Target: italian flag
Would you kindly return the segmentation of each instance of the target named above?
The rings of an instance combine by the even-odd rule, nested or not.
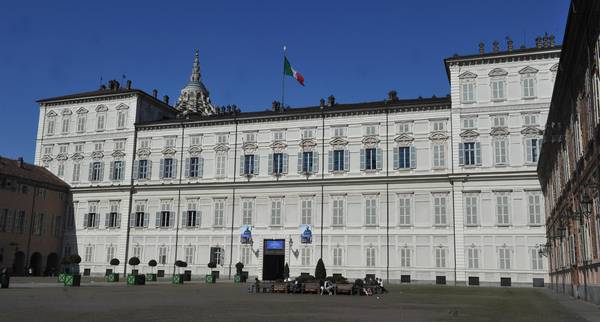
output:
[[[304,86],[304,77],[297,71],[293,69],[290,63],[287,58],[287,57],[284,56],[284,75],[290,76],[294,78],[303,86]]]

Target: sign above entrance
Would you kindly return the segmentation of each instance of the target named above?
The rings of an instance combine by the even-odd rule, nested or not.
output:
[[[241,235],[240,240],[241,244],[251,244],[253,243],[251,230],[253,226],[245,225],[241,227],[240,232],[241,230]]]
[[[284,240],[265,240],[265,246],[266,250],[284,250],[285,245],[283,244],[285,243]]]
[[[300,226],[301,236],[301,243],[304,244],[311,244],[312,242],[312,229],[310,225],[309,225],[304,224]]]

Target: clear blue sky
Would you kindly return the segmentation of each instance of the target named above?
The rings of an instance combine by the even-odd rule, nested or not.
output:
[[[287,44],[289,61],[306,77],[306,87],[302,88],[292,78],[287,78],[286,105],[297,106],[317,105],[320,98],[333,94],[339,102],[355,102],[384,99],[388,90],[395,89],[401,98],[443,96],[450,92],[442,59],[455,54],[475,54],[479,41],[484,41],[489,49],[493,40],[498,40],[504,49],[506,35],[513,37],[518,48],[525,40],[528,47],[533,47],[535,36],[546,32],[556,34],[558,43],[562,42],[569,0],[443,1],[243,1],[71,1],[0,1],[0,155],[14,158],[22,156],[31,163],[34,154],[38,115],[36,99],[98,89],[100,79],[121,79],[123,74],[133,81],[133,85],[148,92],[157,87],[160,96],[168,94],[173,102],[189,78],[194,49],[199,47],[202,79],[210,92],[213,103],[220,105],[236,104],[245,111],[266,109],[281,96],[282,46]]]

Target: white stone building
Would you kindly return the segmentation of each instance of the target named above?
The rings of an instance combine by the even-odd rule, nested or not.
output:
[[[214,108],[200,77],[197,55],[190,83],[183,90],[175,108],[140,90],[112,82],[109,89],[41,100],[35,164],[44,165],[73,186],[73,220],[68,222],[64,254],[78,252],[82,258],[81,269],[89,269],[92,274],[103,274],[111,258],[120,258],[122,265],[132,256],[140,257],[142,272],[151,258],[159,261],[159,269],[171,274],[175,260],[185,260],[194,275],[206,274],[208,261],[217,261],[221,276],[234,275],[236,262],[243,262],[250,275],[268,279],[280,276],[284,263],[289,263],[292,276],[304,271],[313,274],[317,260],[322,257],[328,272],[356,279],[370,273],[394,281],[409,277],[414,281],[432,281],[439,277],[464,284],[473,276],[481,282],[498,284],[501,278],[511,278],[512,283],[531,283],[533,278],[547,278],[547,266],[537,247],[545,242],[543,200],[535,171],[540,140],[548,109],[560,49],[549,44],[529,48],[445,59],[451,92],[450,97],[401,100],[392,91],[387,100],[353,104],[338,104],[333,97],[314,107],[284,109],[278,106],[263,112],[239,112],[237,108]],[[242,225],[252,226],[253,245],[241,245],[240,236]],[[300,243],[302,224],[312,225],[312,244]],[[275,251],[264,248],[266,240],[283,240],[283,248]]]

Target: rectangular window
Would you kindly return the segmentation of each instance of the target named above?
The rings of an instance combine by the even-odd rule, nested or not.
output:
[[[194,262],[194,250],[195,250],[194,246],[186,246],[185,249],[185,255],[184,253],[185,258],[185,262],[189,265],[193,264]]]
[[[197,211],[195,210],[189,210],[186,212],[186,216],[184,219],[185,227],[194,227],[198,226]]]
[[[149,161],[147,160],[139,160],[138,163],[138,174],[137,178],[140,179],[149,179]]]
[[[531,263],[531,269],[534,270],[542,270],[544,269],[543,265],[544,259],[543,255],[540,253],[538,248],[532,248],[530,249]]]
[[[189,159],[189,177],[194,178],[200,177],[200,158],[198,157],[192,157],[190,158]]]
[[[315,129],[303,129],[302,132],[302,139],[311,139],[315,137]]]
[[[400,251],[400,267],[405,268],[411,267],[411,250],[408,248],[401,248]]]
[[[243,170],[243,174],[247,175],[252,174],[256,174],[254,173],[255,167],[255,155],[244,155],[244,161]]]
[[[412,133],[412,122],[399,122],[401,123],[397,123],[397,128],[398,134],[408,134]]]
[[[109,228],[116,228],[120,226],[120,216],[118,212],[118,208],[114,212],[111,208],[111,212],[108,214],[107,215],[106,227]],[[118,207],[118,203],[117,206]]]
[[[100,162],[93,162],[89,165],[91,166],[90,172],[91,176],[90,177],[90,181],[94,181],[94,182],[98,181],[102,181],[102,163]]]
[[[106,114],[103,112],[97,114],[97,131],[101,131],[105,129],[105,124]]]
[[[364,159],[365,165],[365,170],[376,170],[377,168],[377,149],[375,148],[366,148],[368,149],[364,149],[365,153],[365,161]]]
[[[166,159],[162,159],[162,163],[161,167],[163,172],[161,177],[164,178],[173,178],[175,177],[176,167],[175,169],[176,160],[171,158],[164,158]]]
[[[53,116],[49,117],[48,116],[47,129],[47,135],[53,135],[55,131],[55,117],[51,117]]]
[[[44,155],[52,155],[53,153],[53,145],[45,145],[44,148]]]
[[[116,257],[114,255],[115,251],[115,247],[113,246],[107,246],[106,251],[106,263],[108,263],[114,258]]]
[[[477,119],[476,117],[465,117],[463,118],[462,119],[462,128],[465,129],[476,129],[477,125],[476,123]]]
[[[405,226],[411,225],[412,221],[411,219],[412,208],[411,195],[399,195],[398,198],[399,223],[399,225],[407,225]]]
[[[125,150],[125,146],[126,140],[115,140],[114,143],[114,150],[117,151],[123,151]]]
[[[113,161],[113,165],[111,173],[111,179],[115,181],[119,181],[124,179],[124,161]]]
[[[215,263],[220,266],[222,266],[224,263],[224,251],[222,248],[218,247],[211,247],[210,250],[210,261]]]
[[[94,151],[97,151],[102,152],[103,150],[103,146],[104,142],[102,141],[96,141],[98,142],[94,142]]]
[[[436,121],[431,121],[432,129],[433,132],[441,132],[446,131],[446,121],[444,120],[434,120]]]
[[[533,138],[529,138],[525,140],[526,146],[526,162],[531,163],[537,163],[539,154],[539,150],[541,146],[541,139]]]
[[[75,143],[74,145],[75,153],[83,153],[84,149],[84,143]]]
[[[312,151],[307,151],[309,152],[303,152],[302,155],[302,172],[307,173],[312,173],[313,171],[313,160],[314,160]]]
[[[542,197],[540,193],[529,193],[528,196],[528,205],[527,203],[529,218],[529,225],[542,225],[542,208],[541,201]]]
[[[127,116],[127,111],[125,110],[119,110],[117,114],[117,127],[118,129],[122,129],[125,128]]]
[[[313,202],[312,198],[306,198],[301,200],[301,224],[311,225],[312,223],[312,210]]]
[[[60,177],[64,177],[65,165],[63,162],[60,162],[58,165],[57,172],[57,176]]]
[[[226,161],[226,154],[221,152],[222,153],[217,153],[216,158],[216,169],[215,173],[216,177],[224,177],[225,175]]]
[[[246,199],[242,199],[242,225],[252,225],[253,218],[254,204],[254,199],[252,198],[244,198]]]
[[[60,144],[59,147],[59,154],[67,154],[68,150],[68,144]]]
[[[240,258],[240,262],[241,262],[246,266],[251,264],[251,247],[246,245],[243,245],[240,250],[241,252]]]
[[[343,251],[341,247],[334,247],[333,250],[333,265],[336,266],[342,266],[342,262]]]
[[[465,198],[465,209],[466,221],[466,225],[471,226],[475,226],[479,224],[478,219],[478,199],[479,199],[477,195],[466,195]]]
[[[167,263],[168,252],[166,246],[161,246],[160,248],[159,246],[158,256],[158,260],[159,264],[164,265]]]
[[[398,148],[399,152],[399,161],[398,168],[403,169],[407,169],[411,168],[411,148],[409,147],[400,147]]]
[[[63,117],[62,122],[62,133],[64,134],[68,134],[69,132],[70,122],[70,118],[68,117]]]
[[[202,136],[200,135],[191,135],[190,138],[190,146],[201,146],[202,138]]]
[[[303,247],[302,249],[301,247],[301,265],[304,266],[310,266],[311,264],[311,249],[307,247]]]
[[[367,196],[369,197],[365,197],[365,225],[376,225],[377,223],[377,198],[374,196]]]
[[[280,131],[273,131],[273,140],[276,141],[284,141],[285,139],[285,132],[282,130],[278,130]]]
[[[33,228],[33,233],[36,235],[42,235],[43,231],[44,219],[44,214],[40,214],[42,213],[35,215],[34,219]]]
[[[340,226],[344,225],[344,205],[345,201],[343,197],[333,197],[333,203],[332,208],[333,212],[332,221],[332,225],[336,226]]]
[[[139,147],[143,149],[147,149],[151,148],[151,139],[153,138],[140,138],[139,141]]]
[[[275,226],[279,226],[282,225],[282,204],[283,202],[281,198],[275,198],[271,200],[271,225]]]
[[[93,261],[93,246],[89,245],[85,247],[85,250],[84,261],[89,263]]]
[[[510,203],[510,193],[500,193],[496,195],[496,205],[497,225],[510,225],[510,211],[509,213],[510,206],[509,201]]]
[[[506,99],[505,98],[505,81],[502,79],[491,79],[491,85],[492,93],[491,97],[493,101],[502,100]]]
[[[436,248],[435,251],[435,267],[438,268],[445,268],[446,266],[446,256],[447,250],[444,248]]]
[[[376,264],[376,249],[373,247],[367,247],[366,250],[366,266],[369,267],[374,267]]]
[[[494,115],[496,116],[492,116],[492,123],[494,128],[502,128],[507,127],[506,116],[504,115]]]
[[[512,269],[511,268],[511,264],[510,249],[508,248],[501,248],[497,251],[499,251],[499,269],[508,270]]]
[[[523,90],[523,98],[534,98],[535,96],[535,79],[532,77],[525,77],[527,78],[523,78],[522,82]]]
[[[218,135],[217,136],[217,144],[228,144],[228,134],[220,134]]]
[[[253,143],[256,142],[257,138],[257,133],[255,132],[250,132],[245,134],[245,141],[243,142],[249,142]]]
[[[434,195],[433,197],[434,219],[434,225],[447,225],[447,196],[445,195]]]
[[[494,148],[495,164],[498,165],[504,165],[508,164],[508,159],[507,155],[508,147],[508,143],[507,139],[503,138],[493,139],[494,144]]]
[[[77,117],[77,132],[80,133],[84,132],[85,130],[86,118],[85,114],[79,114]]]
[[[523,124],[526,126],[534,126],[538,125],[538,114],[523,114]]]
[[[167,148],[175,148],[176,138],[176,136],[167,136],[169,137],[164,137],[164,147]]]
[[[132,257],[136,257],[141,260],[143,260],[142,257],[142,253],[143,251],[142,246],[138,245],[134,246],[133,245],[132,252]]]
[[[377,132],[378,125],[374,125],[374,124],[372,125],[365,125],[363,130],[364,132],[364,136],[374,136],[378,135],[378,130]]]
[[[473,142],[466,142],[468,143],[463,143],[464,148],[463,152],[464,160],[464,165],[476,165],[476,156],[475,143]]]
[[[436,168],[441,168],[445,167],[445,144],[441,143],[434,143],[433,146],[433,167]]]
[[[345,150],[334,150],[333,153],[333,171],[345,171],[345,167],[344,160]]]
[[[283,153],[275,153],[273,154],[272,165],[272,174],[279,175],[284,173],[284,157]]]
[[[225,203],[225,199],[214,199],[214,226],[223,226],[224,224]]]
[[[480,265],[479,264],[479,249],[475,248],[468,248],[467,250],[467,254],[468,268],[471,269],[478,269]]]
[[[332,128],[333,132],[333,137],[346,137],[346,127],[334,127]]]
[[[461,83],[461,99],[462,103],[471,103],[475,101],[475,85],[474,81],[465,81]]]

